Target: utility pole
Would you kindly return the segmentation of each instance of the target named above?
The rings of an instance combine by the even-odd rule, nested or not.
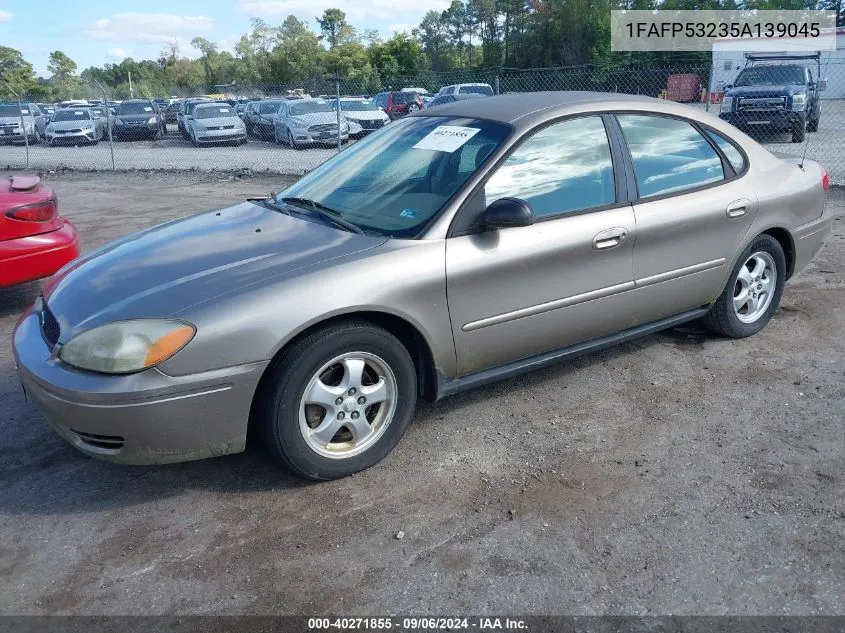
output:
[[[130,92],[130,99],[134,99],[134,95],[133,91],[131,75],[131,71],[128,71],[128,76]]]

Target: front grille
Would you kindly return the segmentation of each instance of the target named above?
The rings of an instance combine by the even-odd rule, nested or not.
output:
[[[83,129],[78,128],[74,129],[58,130],[56,130],[56,134],[62,134],[81,133]]]
[[[103,450],[112,450],[117,451],[121,449],[125,443],[125,439],[119,436],[111,436],[86,433],[71,429],[71,430],[83,443],[95,448]]]
[[[308,127],[309,132],[315,133],[336,132],[337,130],[337,124],[321,124]]]
[[[222,126],[221,129],[233,129],[236,127],[233,125],[224,125],[226,126]]]
[[[146,120],[141,120],[143,121],[127,121],[126,123],[129,125],[146,125]]]
[[[60,337],[60,326],[55,317],[45,303],[40,315],[40,319],[42,334],[48,344],[53,347],[57,344]]]
[[[763,98],[740,98],[738,104],[738,109],[744,111],[768,111],[781,109],[785,109],[786,105],[786,97],[767,97]]]

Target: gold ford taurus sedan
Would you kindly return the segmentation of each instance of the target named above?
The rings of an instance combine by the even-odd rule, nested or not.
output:
[[[137,233],[75,261],[51,280],[15,329],[14,350],[23,386],[61,436],[88,455],[126,463],[164,463],[242,451],[249,428],[260,434],[272,455],[300,475],[316,479],[337,478],[374,465],[392,450],[410,424],[418,397],[434,399],[698,318],[721,335],[740,338],[759,332],[775,312],[785,285],[821,248],[832,223],[824,208],[829,176],[817,162],[783,162],[730,125],[703,112],[669,102],[621,95],[546,92],[463,101],[421,111],[372,134],[277,195],[203,213]]]

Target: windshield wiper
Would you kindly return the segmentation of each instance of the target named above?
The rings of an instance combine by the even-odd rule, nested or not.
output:
[[[344,219],[339,212],[313,200],[305,198],[293,197],[285,197],[281,201],[290,205],[301,207],[307,207],[315,215],[334,224],[339,227],[351,232],[358,234],[364,234],[364,231],[356,225]]]
[[[247,201],[263,205],[273,210],[277,211],[286,215],[290,215],[289,211],[284,206],[277,203],[275,192],[271,192],[269,196],[256,198],[249,198]]]

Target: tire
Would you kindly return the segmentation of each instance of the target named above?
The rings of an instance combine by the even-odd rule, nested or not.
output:
[[[791,139],[793,143],[800,143],[805,140],[806,132],[806,126],[802,123],[792,129],[792,139]]]
[[[739,257],[725,288],[720,296],[702,320],[708,329],[731,338],[744,338],[755,334],[764,328],[778,307],[783,292],[786,276],[786,261],[783,249],[778,241],[766,234],[761,234],[754,239]],[[759,279],[756,283],[758,288],[765,285],[765,280],[768,276],[770,281],[769,290],[754,314],[750,310],[751,304],[744,304],[738,308],[734,305],[741,302],[746,284],[744,278]],[[754,265],[767,264],[764,271],[747,268],[753,259]],[[764,293],[758,291],[754,298],[763,297]]]
[[[298,475],[313,480],[329,480],[347,476],[373,466],[390,453],[405,432],[413,417],[417,399],[417,377],[414,363],[403,344],[386,330],[364,321],[348,321],[322,328],[304,337],[282,352],[270,365],[257,395],[254,421],[265,445],[273,457]],[[327,394],[327,407],[308,403],[306,393]],[[349,367],[364,367],[364,380],[356,381]],[[326,436],[321,439],[312,431],[328,421]],[[362,397],[386,398],[376,404],[361,404]],[[331,398],[342,393],[345,399],[340,407],[332,403]],[[358,440],[352,430],[361,426],[365,434]],[[375,375],[383,388],[371,391]],[[345,391],[344,383],[359,386],[359,390]]]
[[[287,143],[290,148],[296,150],[300,150],[301,146],[297,144],[294,138],[290,129],[288,129],[287,136]]]
[[[807,132],[814,133],[818,131],[819,118],[815,118],[817,119],[811,119],[808,124],[807,128]]]
[[[282,145],[283,143],[278,134],[278,130],[274,127],[274,142],[279,145]]]

